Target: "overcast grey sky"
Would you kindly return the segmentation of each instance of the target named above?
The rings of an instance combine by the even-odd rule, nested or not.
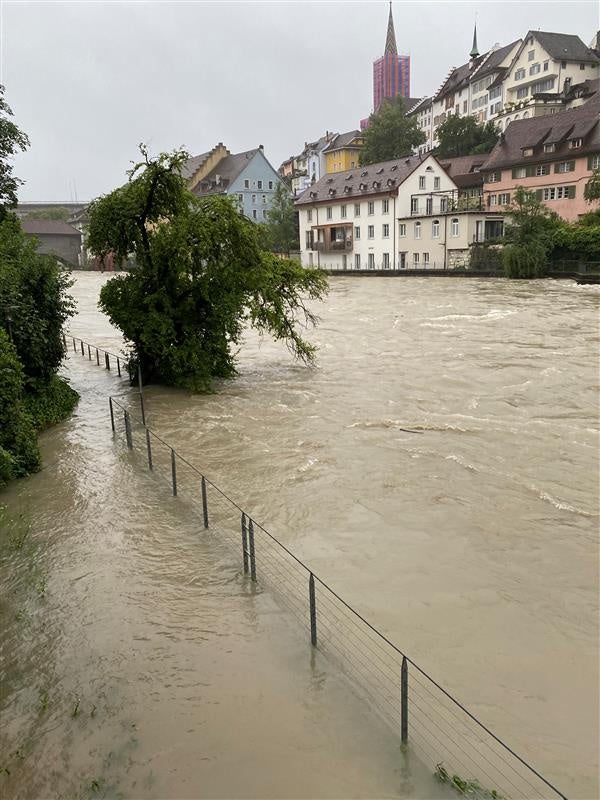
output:
[[[389,4],[381,1],[221,2],[31,2],[2,0],[1,81],[18,124],[31,138],[31,149],[16,161],[15,171],[25,180],[21,200],[70,200],[75,183],[78,199],[90,199],[121,184],[139,142],[147,142],[155,152],[183,145],[194,155],[221,141],[234,152],[262,145],[273,167],[327,130],[352,130],[372,108],[372,61],[383,53]],[[426,2],[420,0],[392,4],[399,51],[411,54],[411,96],[422,96],[436,91],[451,66],[467,61],[476,11],[480,51],[497,43],[506,44],[534,29],[578,34],[587,45],[600,25],[597,0],[522,2]]]

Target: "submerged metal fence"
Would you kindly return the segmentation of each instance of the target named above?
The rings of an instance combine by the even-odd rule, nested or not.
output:
[[[241,569],[249,581],[260,583],[272,590],[306,630],[307,640],[335,662],[370,706],[391,728],[405,746],[414,752],[442,780],[464,795],[479,800],[532,800],[536,798],[567,798],[562,792],[504,742],[422,668],[345,601],[324,581],[239,505],[146,424],[141,390],[141,415],[134,414],[118,397],[108,397],[112,432],[144,462],[152,473],[167,483],[173,496],[184,496],[197,511],[199,530],[214,534],[238,555]],[[99,353],[105,354],[103,367],[111,369],[110,357],[114,358],[120,375],[120,357],[72,337],[74,350],[101,364]]]

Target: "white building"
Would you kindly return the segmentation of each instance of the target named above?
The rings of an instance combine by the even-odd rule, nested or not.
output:
[[[318,266],[328,269],[396,269],[406,265],[406,251],[402,245],[397,220],[414,215],[439,213],[448,202],[448,196],[459,195],[456,185],[432,155],[424,157],[412,156],[354,169],[349,171],[325,175],[298,198],[295,205],[299,212],[301,259],[304,266]]]

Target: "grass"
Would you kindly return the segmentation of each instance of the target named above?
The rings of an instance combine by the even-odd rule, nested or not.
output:
[[[456,774],[451,775],[442,763],[438,763],[436,767],[435,776],[440,782],[449,785],[461,795],[478,800],[507,800],[497,790],[484,788],[477,780],[465,779]]]

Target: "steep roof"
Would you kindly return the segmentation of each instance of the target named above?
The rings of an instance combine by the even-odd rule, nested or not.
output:
[[[530,31],[525,40],[531,36],[535,37],[552,58],[559,61],[573,61],[597,63],[599,59],[592,49],[585,45],[578,35],[537,31]]]
[[[476,69],[480,66],[487,55],[486,53],[456,68],[453,68],[448,76],[438,91],[434,96],[434,100],[440,99],[450,93],[465,87],[474,73]]]
[[[208,157],[212,151],[209,151],[192,157],[182,164],[181,175],[184,179],[188,180],[195,174],[198,169]]]
[[[483,77],[502,68],[501,65],[504,60],[510,53],[513,48],[518,44],[520,40],[516,40],[511,43],[495,50],[490,51],[488,55],[475,74],[477,78]],[[507,67],[503,69],[506,71]]]
[[[415,98],[405,97],[404,100],[406,108],[406,113],[410,113],[409,112],[416,107],[415,106],[421,102],[422,98]]]
[[[251,150],[236,154],[231,154],[223,158],[211,172],[201,180],[199,184],[193,189],[194,194],[199,196],[216,193],[223,193],[228,186],[234,181],[247,165],[250,161],[260,150],[260,148],[256,148]],[[216,180],[218,175],[219,181]]]
[[[483,184],[483,176],[480,170],[488,158],[488,154],[480,154],[449,158],[438,157],[439,163],[451,178],[452,178],[459,188],[477,187]]]
[[[413,114],[424,110],[432,105],[433,97],[429,96],[420,99],[413,105],[407,110],[407,114]]]
[[[545,161],[555,161],[563,156],[568,159],[600,150],[600,94],[596,93],[586,104],[570,110],[562,111],[556,114],[515,121],[511,122],[490,154],[484,165],[485,170],[531,163],[533,158],[536,162]],[[570,149],[568,145],[569,139],[583,138],[582,148]],[[555,151],[551,153],[543,153],[543,144],[555,144]],[[534,152],[533,156],[523,157],[524,148],[533,148]]]
[[[397,55],[397,48],[392,12],[392,6],[390,1],[390,5],[386,40],[384,53]]]
[[[325,175],[313,185],[305,190],[297,199],[295,205],[311,204],[321,202],[331,202],[335,199],[346,199],[351,202],[367,196],[391,192],[398,188],[416,168],[431,156],[422,157],[413,155],[405,158],[391,160],[353,169],[347,172],[330,173]]]
[[[75,228],[65,222],[54,220],[43,220],[23,219],[21,223],[22,230],[29,235],[61,235],[81,237],[81,233]]]
[[[346,133],[336,135],[327,147],[324,148],[323,152],[330,152],[341,149],[345,147],[359,147],[359,145],[352,145],[352,141],[356,138],[362,138],[363,134],[358,130],[354,130]]]

